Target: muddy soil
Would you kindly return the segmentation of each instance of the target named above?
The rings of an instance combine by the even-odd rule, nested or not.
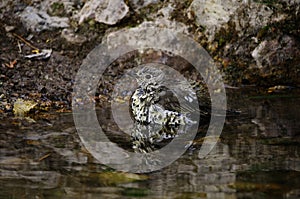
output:
[[[0,43],[1,47],[0,56],[0,69],[1,73],[0,80],[1,87],[0,88],[1,97],[0,110],[9,114],[12,110],[12,103],[18,98],[29,99],[37,101],[43,106],[49,106],[60,109],[64,107],[68,108],[70,103],[73,81],[77,71],[82,61],[91,49],[93,49],[98,42],[94,40],[88,42],[82,46],[74,45],[67,42],[62,38],[60,30],[54,30],[37,33],[26,30],[17,17],[13,17],[6,13],[4,17],[0,20]],[[33,46],[39,49],[52,49],[52,54],[50,58],[44,60],[32,59],[28,59],[23,56],[32,54],[32,48],[19,39],[24,38]],[[11,26],[13,30],[8,32],[4,29]],[[26,39],[30,36],[30,40]],[[99,39],[102,37],[99,34]]]

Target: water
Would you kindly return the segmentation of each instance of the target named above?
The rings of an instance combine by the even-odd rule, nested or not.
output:
[[[228,90],[228,107],[242,111],[239,116],[231,116],[227,118],[221,137],[212,152],[204,158],[199,158],[199,152],[203,139],[195,140],[194,145],[182,157],[166,168],[149,174],[137,175],[115,172],[105,166],[98,163],[81,145],[74,126],[71,113],[38,115],[34,121],[27,119],[3,119],[0,126],[1,130],[0,139],[1,146],[0,173],[0,198],[158,198],[300,198],[300,122],[300,102],[300,92],[296,90],[290,90],[283,93],[262,94],[248,89],[240,89],[236,90]],[[120,135],[120,132],[111,131]]]

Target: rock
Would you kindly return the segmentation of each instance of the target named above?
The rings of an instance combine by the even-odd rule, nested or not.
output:
[[[91,0],[86,2],[84,6],[78,14],[79,18],[79,24],[80,24],[86,19],[88,19],[94,16],[95,20],[99,22],[111,25],[113,25],[125,17],[129,10],[128,6],[122,1],[118,0]]]
[[[150,27],[165,28],[174,30],[176,32],[185,34],[189,34],[188,31],[188,27],[184,24],[180,22],[172,21],[169,20],[165,18],[159,18],[153,21],[146,21],[139,25],[138,27],[142,27],[140,28],[146,27]]]
[[[87,38],[85,36],[77,34],[72,30],[70,29],[63,29],[62,32],[61,36],[66,39],[69,43],[73,44],[77,44],[80,45],[87,41]]]
[[[61,179],[61,174],[57,172],[53,171],[46,171],[42,170],[42,171],[31,170],[27,170],[23,169],[16,171],[5,170],[1,169],[0,174],[1,172],[1,180],[14,180],[15,183],[14,186],[19,185],[19,187],[25,188],[23,187],[34,189],[34,188],[47,189],[53,189],[58,187]],[[29,185],[28,183],[24,183],[20,184],[19,180],[23,180],[32,183]]]
[[[189,27],[185,24],[181,22],[179,22],[175,20],[171,20],[171,16],[173,11],[175,10],[174,5],[172,2],[165,4],[161,9],[154,13],[148,15],[147,17],[148,17],[152,20],[148,21],[148,20],[143,22],[138,26],[136,27],[140,28],[147,27],[164,28],[171,29],[176,32],[192,36],[189,32],[188,29]],[[144,1],[144,2],[153,3],[157,3],[157,1],[152,1],[148,0],[150,1]]]
[[[160,13],[165,17],[163,18],[169,19],[171,15],[174,10],[174,7],[170,4],[167,5],[169,6],[164,7],[158,11],[159,15]]]
[[[63,157],[63,159],[69,163],[86,164],[88,160],[88,155],[80,152],[78,152],[64,148],[57,148],[53,147],[54,151]]]
[[[273,16],[273,11],[266,5],[258,3],[252,3],[254,2],[247,4],[247,6],[243,6],[238,8],[235,13],[232,17],[232,21],[235,25],[235,29],[240,37],[249,35],[258,30],[264,27],[273,21],[277,20],[282,17],[278,14],[277,18]]]
[[[57,16],[52,17],[48,15],[45,11],[42,11],[30,6],[28,6],[19,15],[22,21],[27,28],[27,29],[31,29],[32,31],[36,31],[38,32],[44,30],[50,30],[54,28],[64,28],[69,27],[69,19],[64,17],[55,17]]]
[[[201,26],[205,27],[205,33],[209,41],[213,41],[216,35],[222,27],[223,28],[228,29],[227,25],[231,20],[235,26],[235,31],[241,36],[247,33],[265,26],[272,20],[272,16],[273,12],[270,8],[263,4],[259,3],[250,3],[246,1],[240,2],[233,0],[226,0],[222,1],[210,0],[206,1],[202,0],[194,0],[189,8],[189,11],[194,13],[196,17],[196,23]]]
[[[16,27],[14,26],[5,25],[5,27],[4,27],[6,32],[10,32],[14,30],[15,30]]]
[[[300,56],[300,51],[297,47],[296,44],[296,40],[290,36],[284,35],[282,38],[270,40],[265,40],[260,43],[252,52],[251,54],[254,59],[256,62],[256,66],[260,71],[263,76],[266,76],[271,75],[277,71],[275,70],[280,70],[282,66],[286,66],[287,68],[289,60],[293,60],[293,58],[298,57]],[[283,68],[283,70],[287,70],[285,69]]]
[[[223,65],[225,76],[225,80],[230,84],[263,84],[267,85],[282,84],[298,84],[299,64],[299,46],[296,41],[299,30],[298,21],[299,4],[292,0],[266,1],[262,1],[208,0],[194,0],[188,9],[187,15],[190,20],[194,20],[195,24],[202,27],[203,31],[203,37],[201,34],[201,44],[207,45],[207,49],[214,55],[219,54],[214,58],[229,57],[233,62],[229,65]]]
[[[71,15],[76,12],[77,8],[77,5],[79,8],[80,1],[68,0],[46,0],[39,3],[41,4],[40,6],[42,10],[47,11],[50,15],[61,16],[59,15],[64,15],[66,14]]]
[[[233,15],[240,5],[240,3],[235,0],[226,0],[222,1],[210,0],[194,0],[190,6],[188,10],[194,13],[196,18],[196,23],[199,25],[204,27],[206,31],[205,32],[211,42],[214,38],[214,36],[222,26],[228,22],[229,22],[231,15]]]

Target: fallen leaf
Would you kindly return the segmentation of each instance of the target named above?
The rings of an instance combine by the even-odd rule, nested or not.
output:
[[[15,116],[18,116],[23,117],[31,110],[37,105],[37,103],[33,101],[20,99],[17,99],[15,103],[14,102],[14,106],[13,111]]]
[[[52,53],[52,49],[42,49],[40,52],[37,48],[36,50],[33,51],[37,53],[35,53],[30,55],[26,55],[25,58],[32,59],[46,59],[50,57]]]
[[[293,88],[289,86],[277,85],[278,86],[270,87],[268,89],[268,93],[278,92],[281,91]]]
[[[9,68],[14,68],[14,67],[17,62],[17,60],[13,60],[15,61],[11,61],[8,65],[7,62],[5,65]]]

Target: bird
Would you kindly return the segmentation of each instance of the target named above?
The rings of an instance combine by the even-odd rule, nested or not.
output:
[[[134,150],[139,152],[146,153],[155,150],[156,145],[166,140],[176,137],[181,126],[188,126],[198,123],[189,116],[194,112],[198,111],[202,121],[207,122],[210,114],[210,100],[208,91],[205,87],[205,83],[202,81],[192,81],[188,82],[176,79],[169,79],[170,75],[164,73],[169,72],[157,66],[154,64],[145,66],[136,73],[136,79],[139,86],[136,89],[130,97],[130,111],[135,125],[131,136]]]

